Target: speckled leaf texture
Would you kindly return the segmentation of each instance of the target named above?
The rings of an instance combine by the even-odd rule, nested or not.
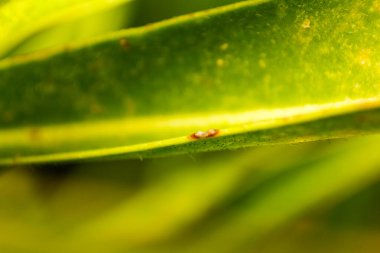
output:
[[[0,164],[38,163],[92,159],[164,156],[174,154],[283,143],[290,143],[355,136],[380,132],[380,0],[359,1],[321,0],[303,1],[299,0],[259,1],[242,2],[115,33],[102,38],[52,51],[42,51],[32,55],[10,58],[0,61]],[[203,139],[192,138],[194,132],[217,128],[218,135]]]

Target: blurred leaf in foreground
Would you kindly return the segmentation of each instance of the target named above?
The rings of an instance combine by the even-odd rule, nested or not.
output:
[[[14,54],[37,50],[51,46],[55,46],[75,40],[86,38],[109,31],[115,30],[121,27],[123,17],[123,13],[115,9],[111,11],[108,10],[131,0],[88,0],[84,1],[72,0],[56,0],[52,1],[30,0],[13,0],[0,3],[0,57],[8,56]],[[75,19],[76,28],[73,23],[69,24]],[[21,44],[29,39],[26,45]]]
[[[250,252],[250,248],[263,247],[266,239],[285,225],[293,222],[303,214],[349,197],[362,188],[377,180],[380,174],[379,139],[378,135],[333,143],[327,142],[289,146],[270,147],[237,152],[209,153],[195,156],[194,162],[190,157],[177,157],[144,161],[106,162],[94,164],[84,164],[76,168],[68,178],[51,188],[51,181],[33,181],[23,171],[10,171],[2,173],[0,186],[2,199],[1,217],[6,221],[0,234],[8,233],[1,244],[3,248],[20,248],[13,239],[18,231],[18,240],[24,236],[31,239],[24,241],[32,252],[50,252],[52,248],[65,252],[78,252],[84,247],[93,252],[179,252],[237,252]],[[12,233],[6,228],[14,223],[18,224]],[[49,238],[49,244],[40,244],[43,238]]]

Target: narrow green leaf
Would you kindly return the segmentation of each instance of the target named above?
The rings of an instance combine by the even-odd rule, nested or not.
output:
[[[17,49],[18,46],[27,39],[33,36],[39,35],[38,33],[68,22],[73,20],[82,18],[101,11],[106,10],[130,0],[113,0],[109,1],[101,0],[88,0],[84,1],[72,0],[57,0],[48,2],[39,0],[11,0],[0,3],[0,58],[11,53],[16,53],[11,51]],[[80,37],[83,38],[83,34],[93,34],[96,29],[102,30],[105,26],[101,25],[97,28],[85,26],[94,20],[82,21],[82,28],[85,29],[81,35],[77,33],[76,38]],[[37,48],[41,48],[47,45],[55,45],[59,38],[55,37],[50,37],[50,42],[39,40],[40,45],[33,45]],[[33,46],[30,45],[18,52],[30,51]],[[68,36],[62,34],[62,30],[55,32],[54,36]],[[108,16],[109,20],[102,21],[110,25],[110,17]],[[87,30],[92,28],[92,32]]]
[[[16,55],[25,54],[45,49],[60,47],[67,44],[81,41],[85,39],[93,38],[98,36],[119,30],[131,23],[133,15],[132,14],[134,7],[133,2],[128,2],[128,4],[117,6],[105,6],[107,9],[98,11],[96,13],[77,18],[55,26],[37,33],[23,41],[23,42],[6,54],[9,57]]]
[[[148,26],[124,31],[93,42],[66,48],[62,51],[40,53],[36,55],[11,59],[0,62],[0,164],[48,162],[105,157],[141,157],[279,143],[289,143],[350,136],[378,132],[380,127],[380,79],[379,26],[380,14],[378,1],[315,1],[288,0],[284,1],[247,1],[166,21]],[[199,140],[189,137],[197,130],[220,129],[216,137]]]

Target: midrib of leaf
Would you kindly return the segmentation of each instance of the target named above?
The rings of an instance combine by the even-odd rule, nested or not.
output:
[[[267,111],[259,111],[231,114],[217,114],[210,116],[200,116],[194,115],[186,117],[177,116],[165,119],[152,117],[130,120],[95,122],[90,122],[78,124],[50,126],[38,128],[32,127],[0,131],[0,147],[7,149],[28,147],[32,150],[37,149],[44,154],[36,156],[23,156],[0,159],[0,164],[15,164],[78,160],[90,158],[125,155],[132,152],[132,157],[140,157],[144,155],[133,153],[189,143],[196,141],[189,136],[197,130],[205,130],[213,128],[219,130],[219,137],[236,135],[268,129],[272,129],[314,121],[357,112],[359,120],[361,112],[374,109],[380,107],[380,99],[374,98],[361,100],[340,102],[320,105],[307,105],[300,107]],[[122,140],[125,145],[116,146],[104,148],[90,148],[86,150],[70,152],[59,151],[70,149],[74,150],[77,143],[87,143],[91,144],[96,141],[114,139]],[[174,137],[158,140],[154,139],[161,135]],[[129,142],[134,140],[134,135],[140,138],[137,143]],[[275,143],[275,140],[268,140],[265,144]],[[349,136],[337,134],[337,138]],[[302,136],[298,136],[299,141],[302,141]],[[108,146],[105,141],[102,146]],[[250,145],[257,145],[260,143],[253,143]],[[51,150],[56,151],[50,154]],[[320,139],[324,139],[321,135]]]

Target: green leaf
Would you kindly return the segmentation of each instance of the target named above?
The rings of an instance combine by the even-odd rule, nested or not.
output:
[[[0,57],[7,55],[18,53],[22,53],[42,48],[59,44],[58,42],[68,42],[74,39],[89,37],[111,29],[116,27],[120,28],[121,16],[115,9],[113,13],[116,17],[112,17],[107,10],[126,2],[130,0],[113,0],[109,1],[101,0],[88,0],[84,1],[72,0],[57,0],[48,2],[37,0],[11,0],[0,3]],[[28,39],[31,39],[27,45],[20,45]],[[81,33],[78,32],[74,29],[82,29]],[[75,19],[77,26],[71,23]],[[101,17],[101,12],[104,12]]]
[[[157,0],[138,0],[136,3],[136,14],[131,26],[139,26],[177,16],[193,12],[225,5],[237,2],[240,0],[195,0],[191,1],[185,0],[161,0],[160,2],[159,11],[157,8]]]
[[[344,137],[378,132],[380,125],[380,82],[379,26],[380,14],[378,1],[313,1],[290,0],[286,1],[249,1],[181,17],[144,27],[119,32],[93,42],[67,47],[63,50],[0,61],[0,164],[52,162],[105,157],[145,157],[268,144],[289,143]],[[220,129],[218,136],[201,140],[191,139],[191,134],[199,130],[207,131],[209,129]]]
[[[301,217],[304,213],[313,209],[319,210],[322,204],[327,206],[346,198],[366,186],[377,181],[380,174],[380,158],[378,154],[379,144],[379,136],[372,136],[359,138],[346,143],[340,143],[327,147],[329,154],[322,159],[302,165],[286,171],[275,178],[255,187],[248,196],[232,209],[214,219],[210,217],[209,223],[203,224],[203,230],[195,231],[192,238],[186,238],[176,246],[182,249],[191,249],[183,252],[209,252],[210,248],[215,249],[219,252],[236,252],[236,248],[243,252],[249,252],[253,250],[241,250],[241,246],[254,248],[258,242],[271,232],[283,225]],[[228,245],[221,245],[220,241],[229,241]],[[176,250],[171,251],[167,250],[162,252],[176,252]]]

